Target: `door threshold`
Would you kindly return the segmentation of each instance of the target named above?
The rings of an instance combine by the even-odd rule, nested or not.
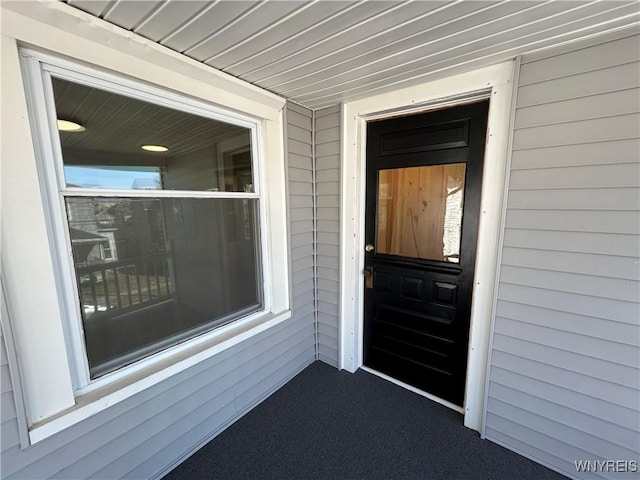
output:
[[[455,411],[464,415],[464,408],[450,402],[405,383],[392,377],[363,365],[360,369],[391,382],[399,386],[431,400]]]

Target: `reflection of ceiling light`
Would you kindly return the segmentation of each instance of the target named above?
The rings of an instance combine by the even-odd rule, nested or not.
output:
[[[166,146],[156,145],[143,145],[140,147],[144,150],[152,152],[165,152],[169,150]]]
[[[57,127],[59,131],[70,132],[81,132],[86,130],[86,128],[78,123],[66,120],[57,119]]]

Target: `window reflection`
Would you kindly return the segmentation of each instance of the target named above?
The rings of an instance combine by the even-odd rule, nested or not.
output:
[[[162,181],[159,167],[127,166],[82,166],[64,165],[64,173],[68,187],[95,188],[130,189],[162,190]]]
[[[64,163],[64,174],[67,187],[127,189],[180,190],[230,192],[253,192],[252,137],[249,128],[195,115],[54,77],[53,84],[58,119],[72,119],[83,126],[83,130],[59,131]],[[166,151],[146,151],[142,145],[159,145],[166,147]]]
[[[62,192],[65,203],[89,373],[92,379],[116,370],[185,340],[263,309],[263,287],[260,255],[259,216],[259,198],[253,195],[254,177],[252,150],[252,130],[245,126],[220,121],[61,79],[52,78],[57,118],[77,122],[82,129],[65,130],[59,126],[65,187]],[[211,194],[207,192],[238,192],[233,195]]]
[[[465,163],[381,170],[379,174],[377,237],[376,252],[409,257],[459,263],[464,190]]]
[[[166,341],[173,342],[196,335],[202,330],[235,319],[239,314],[259,310],[262,302],[258,266],[257,199],[135,198],[66,197],[66,208],[89,364],[93,376],[99,375],[161,349]]]

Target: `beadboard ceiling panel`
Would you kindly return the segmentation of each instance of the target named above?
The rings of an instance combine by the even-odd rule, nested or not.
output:
[[[162,3],[161,1],[141,0],[132,0],[125,4],[118,2],[112,4],[112,8],[109,8],[107,12],[104,16],[105,20],[123,27],[127,29],[135,29],[159,7]]]
[[[298,32],[292,34],[287,41],[270,45],[263,45],[262,49],[257,49],[227,67],[231,73],[249,81],[250,74],[276,63],[282,64],[274,70],[279,73],[283,71],[282,63],[294,55],[301,57],[305,53],[320,43],[329,41],[334,38],[360,28],[363,23],[367,23],[382,15],[397,12],[393,5],[383,2],[373,2],[366,4],[362,2],[348,2],[349,6],[343,10],[323,21],[316,22],[312,25],[300,22],[303,25]],[[296,64],[304,62],[301,58]],[[312,60],[317,57],[310,56]]]
[[[507,60],[518,55],[580,38],[640,24],[640,3],[633,1],[355,1],[281,1],[115,0],[107,1],[67,0],[68,4],[230,74],[314,109],[420,83]]]
[[[425,27],[425,18],[415,19],[395,30],[383,32],[376,40],[378,47],[370,49],[368,37],[348,45],[342,51],[336,52],[326,59],[297,66],[291,66],[291,71],[296,78],[290,79],[292,75],[287,72],[287,77],[282,75],[268,76],[260,80],[269,88],[281,88],[284,93],[298,90],[303,86],[313,86],[318,84],[312,77],[320,70],[334,76],[352,72],[356,75],[368,72],[377,72],[386,67],[406,63],[412,59],[420,60],[429,52],[443,52],[447,47],[454,48],[458,47],[470,38],[475,39],[476,30],[480,28],[477,21],[483,21],[482,27],[487,34],[502,28],[506,22],[513,21],[520,14],[528,13],[541,6],[532,2],[520,2],[511,4],[500,10],[501,17],[496,15],[498,5],[481,2],[469,2],[445,6],[429,13],[429,27]],[[465,32],[460,34],[460,28],[466,28]]]

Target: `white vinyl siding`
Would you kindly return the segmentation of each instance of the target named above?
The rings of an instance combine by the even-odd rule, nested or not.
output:
[[[311,362],[314,356],[312,324],[293,318],[274,328],[161,383],[142,393],[126,400],[25,450],[5,444],[5,438],[14,437],[15,419],[2,422],[3,453],[1,458],[3,478],[93,478],[155,478],[207,441],[278,388]]]
[[[20,448],[20,438],[18,424],[16,407],[11,379],[7,354],[7,350],[5,344],[5,338],[0,329],[0,407],[1,419],[0,442],[0,462],[4,456],[4,452],[14,448]]]
[[[574,478],[623,478],[613,472],[577,473],[574,460],[638,460],[640,436],[640,206],[640,38],[636,35],[599,44],[581,44],[550,53],[541,53],[523,57],[519,81],[512,158],[495,325],[493,331],[485,436]]]
[[[312,111],[287,101],[285,108],[285,127],[287,159],[287,170],[289,189],[288,196],[290,229],[292,309],[293,314],[310,324],[315,338],[314,248],[314,231],[313,167],[312,128]]]
[[[317,358],[333,366],[338,366],[338,307],[339,285],[339,253],[340,157],[340,105],[314,111],[288,101],[285,114],[287,134],[289,194],[292,271],[292,308],[295,315],[298,311],[315,318]]]

